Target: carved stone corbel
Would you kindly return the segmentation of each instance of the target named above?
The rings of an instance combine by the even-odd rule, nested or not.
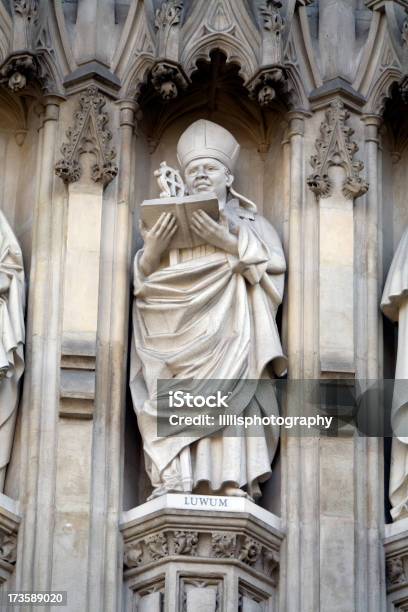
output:
[[[287,78],[286,70],[280,65],[272,65],[261,68],[246,84],[251,99],[257,100],[261,107],[269,107],[277,97],[281,97],[286,98],[290,92],[290,87]]]
[[[13,38],[10,53],[0,68],[0,83],[7,85],[14,92],[20,92],[33,83],[38,86],[42,93],[57,93],[61,91],[58,85],[59,80],[52,55],[52,50],[47,43],[49,32],[46,10],[40,11],[40,5],[39,0],[13,0],[14,17]]]
[[[103,110],[106,103],[105,97],[101,94],[96,86],[91,85],[80,96],[79,104],[80,108],[75,114],[75,125],[67,131],[68,142],[63,144],[61,150],[64,157],[57,162],[55,169],[56,174],[66,183],[76,182],[80,179],[82,172],[80,161],[80,155],[86,151],[95,154],[96,160],[92,167],[92,179],[96,182],[102,182],[105,186],[118,174],[118,168],[115,163],[116,153],[115,149],[111,147],[112,134],[107,127],[109,120],[108,114]]]
[[[13,92],[18,92],[25,89],[29,83],[36,82],[44,93],[49,93],[56,89],[52,75],[44,63],[40,61],[42,59],[34,53],[29,51],[23,51],[11,54],[2,65],[0,69],[0,82],[7,85]]]
[[[350,115],[341,100],[334,100],[326,112],[326,119],[320,126],[320,137],[316,142],[317,154],[311,157],[311,164],[314,171],[307,179],[308,186],[318,197],[325,198],[332,194],[333,186],[329,176],[328,171],[331,166],[340,166],[344,168],[346,175],[343,185],[342,191],[345,198],[352,199],[359,197],[368,191],[369,184],[359,175],[365,166],[361,160],[353,161],[354,154],[358,151],[358,144],[351,139],[355,131],[346,124]]]
[[[180,65],[176,62],[168,60],[164,60],[156,63],[151,70],[151,80],[154,88],[160,95],[166,101],[176,98],[181,90],[186,89],[190,82],[189,79]]]

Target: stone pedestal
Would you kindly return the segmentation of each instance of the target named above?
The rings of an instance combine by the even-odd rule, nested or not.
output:
[[[124,610],[145,610],[150,612],[175,611],[197,612],[201,611],[251,612],[266,611],[273,612],[278,609],[277,589],[279,578],[280,546],[284,536],[279,518],[246,499],[238,498],[181,494],[169,494],[146,503],[123,514],[121,528],[124,540],[125,592]]]
[[[385,526],[385,539],[384,544],[385,548],[386,560],[387,597],[388,611],[406,612],[408,609],[408,518]]]

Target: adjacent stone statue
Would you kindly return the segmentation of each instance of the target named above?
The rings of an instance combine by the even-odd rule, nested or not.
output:
[[[391,514],[394,520],[408,517],[408,227],[404,233],[395,254],[386,280],[381,303],[381,307],[385,315],[393,322],[398,322],[398,344],[393,401],[391,418],[394,435],[392,445],[392,450],[389,494],[392,507]]]
[[[25,300],[25,287],[22,252],[11,228],[0,210],[0,492],[3,492],[6,469],[10,459],[14,433],[18,401],[19,382],[24,370],[24,356],[23,351],[25,336],[24,314]]]
[[[278,430],[266,426],[259,436],[249,437],[242,428],[239,436],[229,437],[228,427],[220,428],[214,435],[190,436],[187,429],[184,436],[157,437],[156,379],[261,379],[271,369],[276,376],[286,372],[286,360],[283,354],[275,318],[283,297],[285,260],[280,240],[275,230],[257,211],[256,205],[233,189],[234,169],[241,148],[230,132],[210,121],[200,120],[189,127],[180,138],[177,150],[179,163],[184,173],[187,193],[191,195],[212,192],[217,195],[220,214],[218,222],[201,210],[192,214],[191,229],[206,245],[169,253],[169,246],[177,228],[176,217],[164,212],[150,231],[141,225],[145,247],[136,254],[134,265],[134,293],[131,389],[139,426],[143,440],[147,470],[153,487],[153,497],[169,492],[196,492],[213,494],[260,497],[259,484],[270,477],[272,461],[278,441]],[[255,391],[241,410],[241,414],[259,415],[277,413],[277,404],[271,385],[271,393],[266,400],[258,397]]]
[[[394,435],[392,445],[392,451],[389,494],[392,507],[391,514],[394,520],[408,517],[408,228],[403,235],[395,254],[386,280],[381,303],[381,307],[385,315],[393,322],[398,322],[398,344],[393,401],[391,418]]]

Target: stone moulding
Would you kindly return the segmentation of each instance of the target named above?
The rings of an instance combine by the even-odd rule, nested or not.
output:
[[[328,172],[331,166],[340,166],[344,168],[346,175],[342,190],[344,197],[348,199],[354,199],[368,192],[369,184],[359,175],[365,166],[361,160],[353,160],[355,154],[358,150],[358,144],[351,139],[355,131],[346,124],[351,114],[345,108],[343,102],[338,99],[332,102],[326,113],[326,120],[320,125],[320,137],[316,141],[317,154],[311,157],[311,165],[314,171],[307,179],[307,183],[310,189],[320,198],[330,197],[334,188]]]
[[[21,519],[18,513],[17,503],[0,493],[0,585],[7,580],[14,570],[14,565],[16,561],[17,551],[17,538],[20,521]]]
[[[86,151],[95,155],[96,161],[92,167],[92,179],[96,182],[102,182],[105,187],[118,173],[118,168],[115,163],[116,151],[111,146],[112,135],[108,128],[109,115],[103,110],[107,101],[95,85],[91,85],[80,95],[79,104],[79,110],[74,114],[75,125],[67,131],[68,142],[61,147],[63,158],[58,161],[55,167],[56,174],[66,183],[76,182],[80,179],[82,172],[80,161],[80,155]]]

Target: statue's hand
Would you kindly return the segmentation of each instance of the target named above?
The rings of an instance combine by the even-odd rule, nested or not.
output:
[[[158,268],[162,254],[168,249],[170,243],[178,228],[176,220],[173,214],[163,212],[153,227],[148,231],[142,221],[139,222],[139,226],[144,242],[144,249],[141,261],[141,266],[145,275],[148,276]]]
[[[10,279],[7,274],[3,273],[5,272],[0,272],[0,295],[7,292],[10,286]]]
[[[233,255],[238,255],[238,241],[237,236],[233,234],[229,231],[228,227],[215,221],[203,211],[200,210],[192,214],[192,219],[191,226],[193,230],[197,235],[208,243]]]

